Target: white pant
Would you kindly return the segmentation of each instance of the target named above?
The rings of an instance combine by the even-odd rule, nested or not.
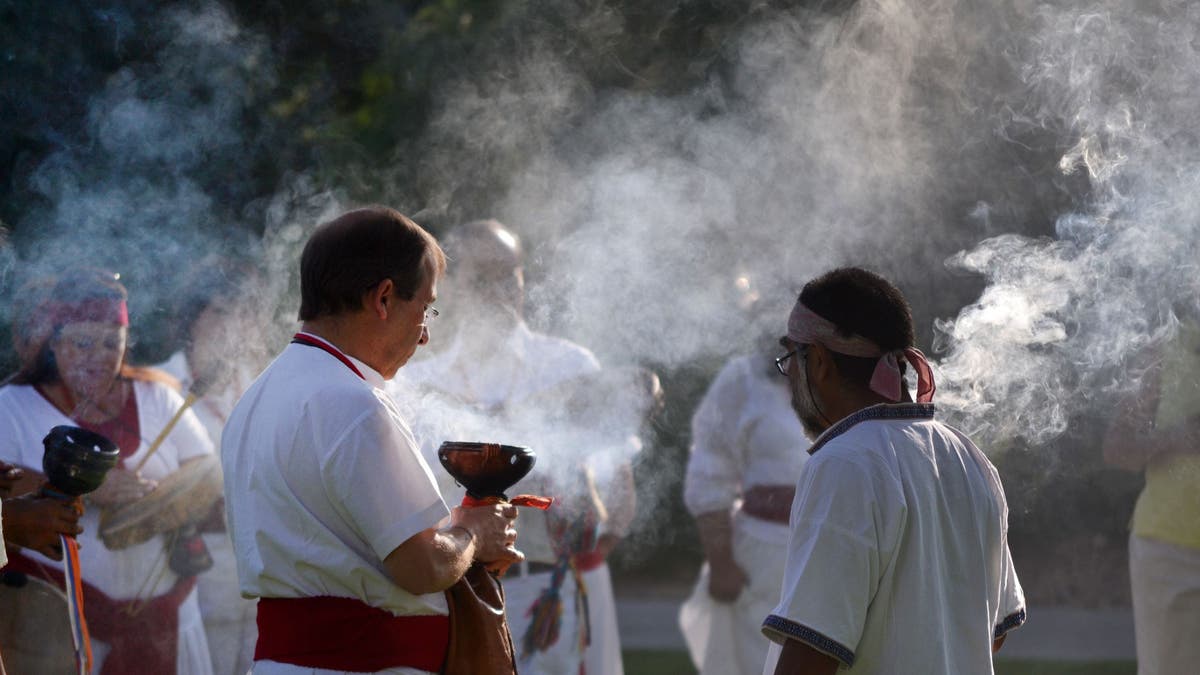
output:
[[[787,554],[789,527],[752,518],[739,513],[735,516],[732,543],[735,560],[749,578],[748,584],[733,603],[716,602],[708,593],[710,567],[705,563],[692,594],[680,608],[679,623],[693,662],[701,675],[759,675],[763,669],[769,642],[761,632],[762,622],[778,603]]]
[[[1135,536],[1130,536],[1129,557],[1139,675],[1193,675],[1200,671],[1200,550],[1188,548]]]
[[[531,621],[526,612],[549,585],[552,576],[550,572],[503,578],[502,582],[505,594],[506,614],[517,656],[518,671],[523,675],[578,675],[581,661],[585,662],[586,675],[623,675],[614,598],[607,564],[582,574],[588,592],[589,618],[591,629],[591,643],[582,656],[577,646],[580,627],[576,619],[575,581],[572,574],[568,572],[559,591],[562,602],[562,616],[558,641],[546,651],[529,654],[522,653],[521,642]]]
[[[198,580],[197,593],[207,639],[214,675],[245,675],[252,662],[257,635],[256,614],[256,601],[242,598],[239,591],[235,554],[227,533],[204,534],[204,540],[214,562],[213,568],[202,574]]]

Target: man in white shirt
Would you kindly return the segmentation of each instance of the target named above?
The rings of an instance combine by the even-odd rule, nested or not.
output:
[[[877,275],[854,267],[834,270],[804,286],[781,343],[787,352],[776,361],[790,381],[793,406],[813,441],[791,510],[788,560],[779,604],[763,623],[763,633],[773,641],[764,671],[766,675],[830,674],[835,672],[951,674],[992,672],[992,655],[1009,631],[1025,621],[1024,600],[1007,545],[1007,505],[996,469],[964,434],[934,420],[932,370],[915,347],[911,313],[899,289]],[[905,360],[917,371],[917,402],[913,403],[903,378]]]
[[[225,427],[222,450],[228,517],[243,595],[259,598],[255,673],[385,672],[410,674],[442,671],[449,657],[452,622],[444,592],[459,583],[475,560],[500,567],[524,558],[513,548],[515,508],[507,505],[448,510],[406,424],[383,385],[430,338],[426,324],[446,260],[435,239],[406,217],[389,208],[374,207],[352,211],[316,229],[301,257],[302,331],[243,395]],[[479,673],[511,673],[511,654],[485,654],[497,664]]]
[[[759,675],[769,643],[762,637],[761,622],[777,603],[787,555],[788,519],[796,485],[805,460],[808,441],[791,405],[788,385],[771,362],[776,353],[764,347],[760,353],[734,358],[725,365],[710,386],[692,418],[692,441],[684,484],[684,503],[695,519],[706,560],[692,594],[680,609],[680,626],[699,675]]]

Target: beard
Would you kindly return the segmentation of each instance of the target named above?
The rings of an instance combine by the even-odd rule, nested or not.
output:
[[[789,385],[791,396],[791,404],[807,435],[814,441],[828,426],[824,422],[811,395],[811,391],[807,381],[806,367],[800,370],[801,376],[793,380],[789,377]]]

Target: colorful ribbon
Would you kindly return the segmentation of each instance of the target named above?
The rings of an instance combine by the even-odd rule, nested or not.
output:
[[[87,675],[91,672],[92,654],[89,633],[84,613],[83,588],[77,541],[72,536],[60,535],[64,554],[65,588],[68,604],[68,610],[78,670],[80,675]]]

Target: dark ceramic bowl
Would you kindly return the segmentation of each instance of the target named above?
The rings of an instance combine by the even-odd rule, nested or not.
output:
[[[75,497],[94,491],[102,484],[108,471],[118,463],[119,450],[115,444],[103,435],[73,426],[55,426],[44,439],[43,469],[51,488],[70,497]]]
[[[505,445],[496,443],[466,442],[455,442],[447,441],[439,447],[438,456],[442,465],[457,482],[467,489],[468,495],[474,498],[502,497],[507,490],[527,475],[534,465],[536,458],[535,452],[526,447]]]

